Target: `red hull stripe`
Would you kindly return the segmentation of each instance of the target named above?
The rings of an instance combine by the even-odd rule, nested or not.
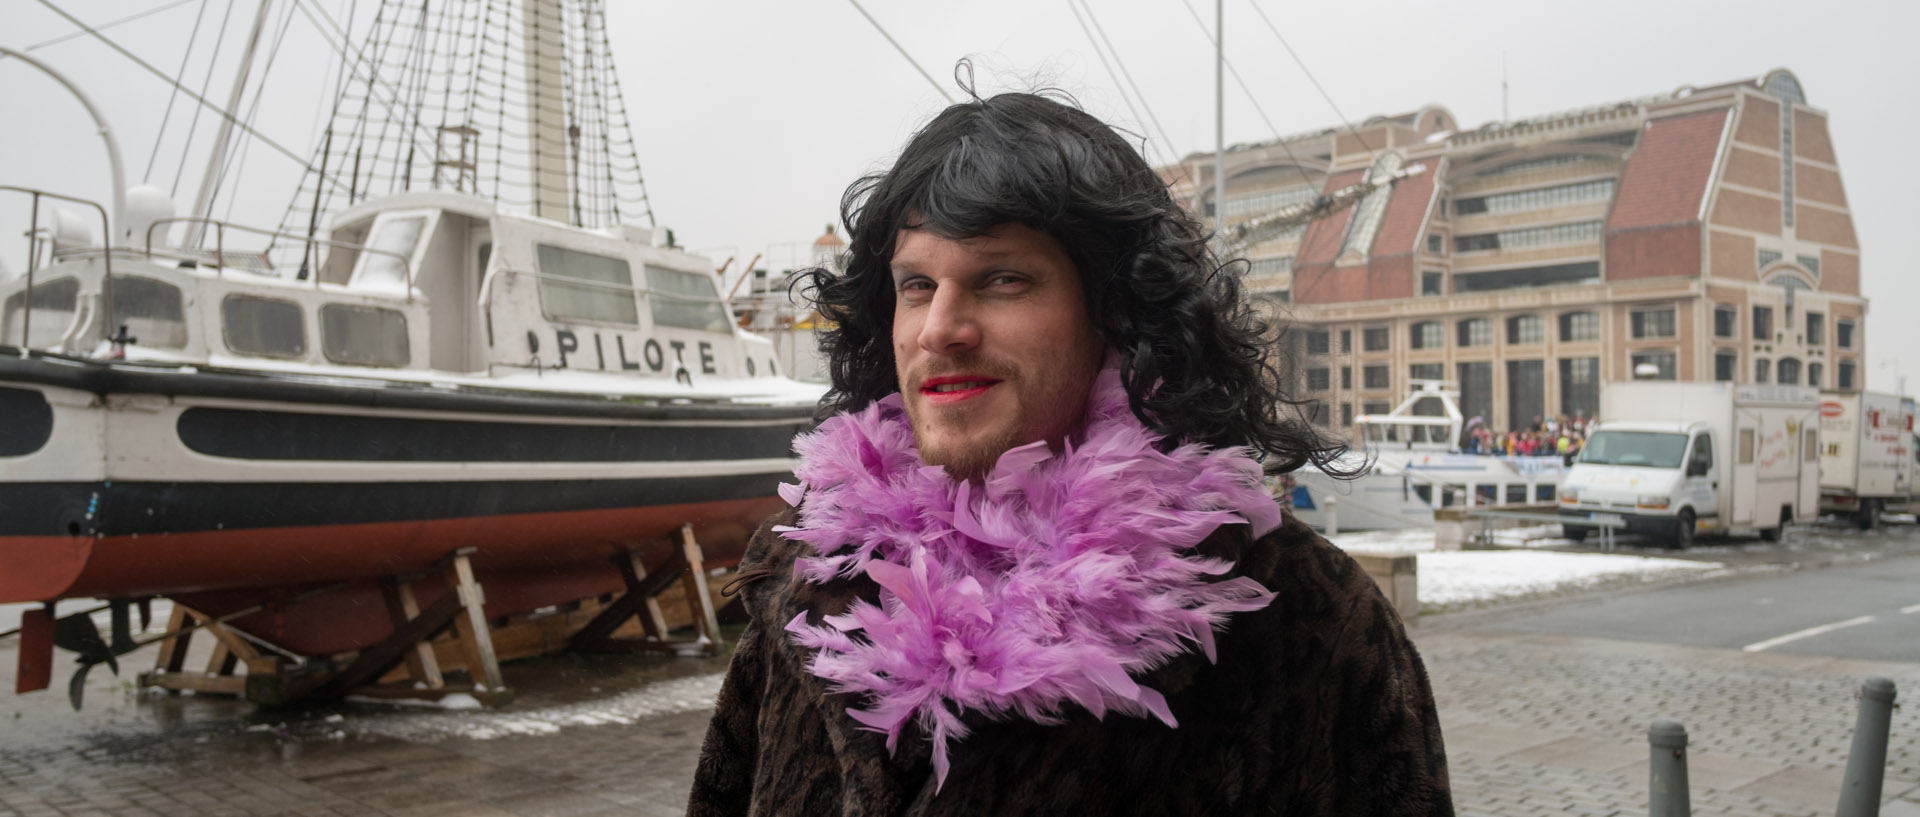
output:
[[[107,597],[181,593],[228,588],[268,588],[421,571],[455,548],[475,547],[474,568],[500,574],[564,571],[580,565],[605,565],[620,550],[662,545],[683,523],[692,523],[712,565],[736,563],[752,530],[784,504],[775,497],[765,496],[707,502],[367,523],[329,524],[104,537],[0,536],[0,604],[78,596]],[[542,601],[540,606],[570,599]]]

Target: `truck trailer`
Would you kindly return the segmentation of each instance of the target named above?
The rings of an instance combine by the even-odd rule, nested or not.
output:
[[[1914,466],[1914,441],[1912,403],[1897,395],[1867,392],[1826,392],[1822,394],[1820,428],[1820,512],[1849,517],[1861,530],[1877,526],[1882,510],[1908,511]]]
[[[1812,387],[1666,381],[1621,381],[1602,384],[1599,420],[1558,489],[1559,511],[1567,539],[1582,540],[1599,523],[1624,523],[1628,532],[1644,535],[1675,549],[1690,546],[1697,532],[1754,532],[1772,541],[1787,523],[1812,520],[1818,513],[1820,476],[1818,436],[1820,393]]]

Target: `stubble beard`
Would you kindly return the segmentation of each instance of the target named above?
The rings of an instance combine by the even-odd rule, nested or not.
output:
[[[945,446],[931,444],[923,433],[921,423],[915,422],[909,411],[909,419],[913,428],[916,447],[924,464],[944,467],[950,478],[956,481],[982,479],[989,473],[1002,454],[1014,447],[1018,433],[1017,424],[996,430],[986,437],[968,439],[959,445]]]

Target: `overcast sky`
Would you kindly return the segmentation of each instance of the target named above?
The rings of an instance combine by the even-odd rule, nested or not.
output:
[[[1870,299],[1868,387],[1890,391],[1904,374],[1920,392],[1920,323],[1907,315],[1920,298],[1920,243],[1910,239],[1919,173],[1906,148],[1920,130],[1914,95],[1920,61],[1910,41],[1920,29],[1920,3],[1840,3],[1621,1],[1572,7],[1538,2],[1257,2],[1345,116],[1353,121],[1441,104],[1469,127],[1501,118],[1503,65],[1510,116],[1521,118],[1790,69],[1800,78],[1810,104],[1826,111],[1863,250],[1863,290]],[[610,3],[610,29],[654,211],[684,244],[720,259],[766,252],[778,265],[836,220],[839,196],[853,178],[884,166],[912,132],[947,102],[847,1],[616,0]],[[1091,112],[1153,139],[1153,158],[1213,149],[1213,56],[1208,37],[1182,0],[1093,0],[1094,15],[1145,98],[1139,117],[1157,119],[1171,145],[1129,109],[1065,0],[978,0],[962,3],[862,0],[862,4],[950,95],[957,61],[972,58],[980,93],[1051,86],[1071,92]],[[105,157],[82,110],[42,76],[16,62],[0,61],[0,89],[10,127],[0,130],[0,184],[23,184],[104,199]],[[1227,0],[1226,51],[1266,115],[1229,79],[1225,119],[1229,144],[1338,124],[1340,120],[1247,0]],[[96,41],[80,39],[34,50],[93,96],[119,134],[131,177],[172,186],[180,148],[169,142],[147,172],[169,88]],[[189,3],[111,30],[108,35],[170,74],[199,5]],[[233,218],[266,226],[278,221],[294,180],[288,163],[255,145],[244,178],[264,189],[235,201]],[[296,153],[311,150],[321,100],[298,89],[263,105],[263,127]],[[23,49],[74,30],[36,0],[0,0],[0,45]],[[315,74],[326,57],[297,18],[273,70],[295,77]],[[92,24],[166,5],[161,0],[57,0]],[[179,199],[189,203],[200,169],[190,153]],[[18,243],[0,241],[0,259],[19,267]],[[1211,30],[1214,3],[1187,0]],[[242,0],[229,26],[242,27],[255,4]],[[22,210],[0,201],[0,217],[15,221]],[[0,234],[17,237],[23,225],[0,227]]]

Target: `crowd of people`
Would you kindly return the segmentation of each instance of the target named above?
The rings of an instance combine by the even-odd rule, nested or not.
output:
[[[1463,432],[1461,450],[1467,453],[1503,456],[1560,456],[1570,458],[1578,454],[1584,444],[1591,419],[1583,415],[1560,415],[1556,417],[1535,416],[1528,428],[1496,433],[1479,417],[1471,418]]]

